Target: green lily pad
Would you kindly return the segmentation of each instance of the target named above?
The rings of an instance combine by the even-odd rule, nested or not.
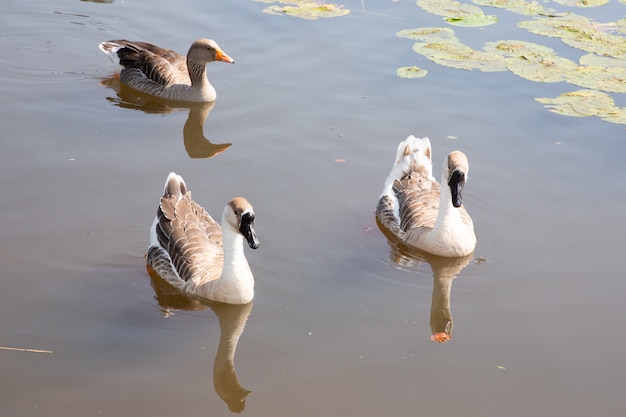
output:
[[[444,27],[428,27],[426,28],[408,29],[397,32],[396,36],[410,39],[418,42],[429,43],[434,42],[438,43],[451,42],[459,42],[458,38],[455,35],[454,30]]]
[[[497,17],[485,15],[481,9],[473,5],[463,4],[453,0],[417,0],[417,5],[424,10],[437,15],[441,16],[452,25],[470,27],[487,26],[495,23],[498,21]]]
[[[398,68],[396,72],[397,76],[401,78],[421,78],[427,75],[428,71],[417,67],[415,66],[411,66],[413,67],[406,67]]]
[[[608,3],[609,0],[554,0],[555,2],[565,6],[585,8],[589,8],[602,6]]]
[[[475,4],[506,9],[517,13],[544,17],[518,23],[518,26],[538,35],[560,38],[563,43],[589,53],[581,57],[579,63],[559,56],[554,50],[539,44],[521,41],[505,41],[489,42],[479,51],[461,43],[452,29],[439,27],[408,29],[397,32],[397,36],[414,40],[413,50],[440,65],[453,68],[469,70],[477,69],[484,72],[509,71],[528,80],[539,82],[564,82],[588,89],[562,96],[557,99],[538,99],[558,113],[576,116],[596,116],[612,123],[626,124],[626,110],[615,106],[606,92],[626,93],[626,37],[611,33],[626,33],[626,18],[607,23],[598,23],[579,15],[558,13],[544,7],[536,1],[512,0],[472,0]],[[472,26],[472,19],[476,19],[477,27],[491,20],[474,6],[464,5],[452,0],[417,0],[418,7],[443,17],[451,24]],[[410,77],[423,76],[417,68],[407,67],[396,70],[399,77]],[[588,6],[601,4],[603,0],[589,0]],[[562,0],[562,4],[573,5],[575,0]]]
[[[499,41],[487,43],[484,48],[486,51],[502,55],[505,58],[506,66],[511,72],[521,77],[532,81],[541,82],[558,82],[566,80],[566,74],[577,69],[578,65],[572,61],[558,56],[553,50],[547,47],[529,42],[519,41]]]
[[[579,60],[580,65],[591,66],[595,66],[604,68],[615,67],[619,67],[626,68],[626,59],[618,59],[610,57],[597,55],[598,54],[587,54],[580,57]]]
[[[608,122],[620,124],[626,124],[626,108],[620,108],[615,106],[614,101],[608,94],[592,90],[580,90],[572,92],[564,93],[555,98],[536,98],[537,101],[543,104],[553,112],[567,116],[580,117],[585,117],[596,116]]]
[[[565,73],[565,81],[580,87],[610,92],[626,93],[626,67],[603,67],[591,65],[577,67],[577,70]]]
[[[506,70],[505,60],[500,56],[496,54],[474,50],[466,45],[456,42],[430,43],[422,43],[418,42],[413,45],[413,50],[418,53],[426,57],[430,60],[438,64],[454,68],[469,70],[477,69],[484,72],[496,72]]]
[[[522,0],[472,0],[472,2],[480,6],[487,6],[504,9],[514,13],[533,16],[556,16],[556,10],[546,8],[535,1],[530,2]]]
[[[456,26],[467,27],[479,27],[486,26],[494,24],[498,22],[498,18],[494,16],[490,15],[485,15],[481,13],[477,15],[467,15],[460,17],[450,17],[444,18],[447,22],[451,24]]]
[[[269,14],[282,15],[288,15],[308,20],[315,20],[321,18],[326,18],[343,16],[349,13],[349,10],[344,8],[341,6],[329,3],[319,3],[315,1],[307,0],[279,0],[275,1],[261,0],[255,0],[265,3],[276,3],[287,4],[284,6],[280,6],[276,5],[268,7],[262,11]]]
[[[474,15],[483,14],[482,10],[478,7],[466,4],[463,4],[453,0],[417,0],[417,6],[430,13],[445,17],[461,17],[467,15]]]
[[[615,23],[615,30],[621,33],[622,33],[626,34],[626,18],[622,18],[624,19],[617,20]],[[623,3],[626,4],[626,0],[624,0]]]
[[[524,28],[533,33],[545,36],[562,38],[560,39],[568,45],[585,51],[618,58],[626,55],[626,38],[619,36],[606,33],[598,30],[596,25],[587,18],[582,16],[574,15],[563,17],[547,18],[521,22],[517,23],[519,27]]]

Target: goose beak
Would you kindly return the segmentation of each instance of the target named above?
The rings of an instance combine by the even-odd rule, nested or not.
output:
[[[454,207],[459,208],[462,204],[462,191],[464,187],[465,183],[465,172],[457,167],[451,174],[448,182],[451,192],[452,199],[452,203]]]
[[[249,245],[253,249],[257,249],[259,246],[259,242],[256,235],[253,224],[245,222],[241,224],[240,231],[247,241]]]
[[[217,61],[221,61],[234,64],[235,61],[225,53],[221,50],[219,49],[215,51],[215,60]]]

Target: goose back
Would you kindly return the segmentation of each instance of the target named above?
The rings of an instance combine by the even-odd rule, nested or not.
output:
[[[254,229],[254,213],[251,205],[243,197],[234,198],[225,208],[222,217],[223,227],[218,224],[205,209],[194,201],[182,178],[172,172],[167,180],[151,230],[151,241],[147,256],[147,264],[156,274],[181,291],[214,300],[234,304],[243,304],[251,301],[254,293],[254,279],[243,250],[244,237],[251,247],[257,249],[258,243]]]
[[[476,242],[472,220],[465,208],[461,203],[461,191],[466,181],[467,159],[460,151],[451,152],[444,161],[441,184],[432,177],[432,166],[430,162],[430,143],[428,138],[418,139],[410,136],[399,145],[396,160],[378,202],[376,212],[379,223],[407,245],[437,255],[449,257],[464,256],[473,252]]]

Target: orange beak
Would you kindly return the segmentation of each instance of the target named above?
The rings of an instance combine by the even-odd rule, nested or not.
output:
[[[216,50],[215,55],[216,62],[217,61],[221,61],[234,64],[234,60],[221,50]]]
[[[431,340],[439,343],[444,343],[450,340],[452,336],[444,332],[439,332],[437,333],[433,333],[431,337]]]

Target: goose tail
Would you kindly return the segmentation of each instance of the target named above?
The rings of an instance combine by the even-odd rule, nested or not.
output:
[[[383,190],[380,197],[387,196],[394,199],[393,185],[396,180],[400,180],[406,175],[412,171],[419,169],[417,168],[425,169],[429,177],[432,177],[431,145],[428,137],[421,138],[417,138],[413,135],[409,135],[406,140],[402,141],[398,146],[395,160],[391,170],[386,179]]]
[[[174,172],[171,172],[166,179],[162,198],[161,199],[161,203],[173,196],[177,201],[181,200],[188,191],[185,182],[182,177]],[[161,248],[159,237],[160,227],[160,217],[164,215],[166,218],[173,219],[175,216],[171,209],[169,209],[161,204],[160,205],[150,230],[150,248]]]
[[[178,175],[174,172],[171,172],[168,176],[166,180],[164,188],[163,197],[175,196],[178,201],[185,195],[187,191],[187,187],[185,182],[182,176]]]
[[[114,74],[119,75],[124,67],[120,62],[120,59],[117,53],[120,49],[124,48],[124,45],[122,45],[113,41],[107,41],[105,42],[101,42],[98,46],[101,51],[106,54],[111,61],[113,65],[114,69]]]

